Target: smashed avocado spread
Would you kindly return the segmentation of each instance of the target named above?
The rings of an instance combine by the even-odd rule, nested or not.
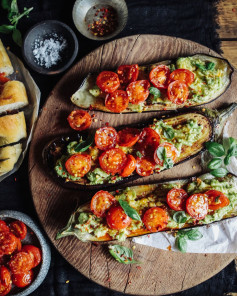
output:
[[[237,190],[235,177],[229,175],[223,178],[206,177],[203,179],[196,178],[194,181],[179,181],[166,183],[155,186],[150,185],[140,188],[139,186],[132,188],[128,188],[112,193],[117,202],[121,200],[126,201],[128,205],[137,211],[141,218],[141,221],[133,220],[129,226],[124,229],[118,230],[110,228],[107,223],[106,217],[97,217],[91,210],[89,204],[83,206],[74,213],[70,219],[71,222],[58,234],[57,238],[73,234],[77,236],[81,240],[105,240],[116,239],[120,241],[124,240],[129,236],[134,236],[144,234],[148,232],[145,226],[144,214],[149,208],[159,207],[165,209],[167,212],[168,217],[167,226],[162,230],[180,229],[197,225],[207,224],[237,215]],[[208,210],[208,212],[204,219],[198,220],[193,219],[186,211],[178,212],[170,208],[167,202],[167,193],[173,188],[183,188],[188,194],[188,196],[198,193],[203,193],[209,190],[217,190],[224,194],[229,199],[229,204],[216,210]],[[181,213],[184,220],[178,221],[175,217],[177,213]]]

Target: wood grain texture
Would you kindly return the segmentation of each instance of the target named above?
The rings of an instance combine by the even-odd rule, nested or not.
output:
[[[237,38],[237,2],[234,0],[225,0],[223,1],[219,1],[218,6],[218,14],[217,21],[220,27],[219,27],[218,31],[220,38],[226,38],[230,39],[233,38]]]
[[[221,46],[221,48],[223,52],[223,56],[230,61],[235,68],[237,68],[237,40],[235,41],[222,41]]]
[[[66,120],[67,116],[75,107],[70,100],[71,94],[77,89],[85,75],[89,72],[105,69],[112,69],[124,63],[131,63],[146,64],[180,56],[185,56],[200,53],[218,55],[209,49],[196,43],[182,39],[155,35],[136,35],[113,41],[100,47],[78,62],[64,77],[56,86],[50,95],[38,119],[31,145],[29,160],[29,172],[31,191],[35,207],[42,224],[52,242],[61,254],[79,271],[87,277],[99,284],[117,291],[138,295],[162,295],[183,290],[198,284],[214,275],[234,259],[235,254],[185,254],[157,249],[136,244],[134,255],[136,260],[144,262],[139,270],[136,265],[124,265],[120,264],[110,257],[105,244],[94,245],[90,243],[83,243],[72,237],[63,238],[57,241],[55,239],[56,232],[65,225],[71,213],[79,204],[89,198],[92,194],[88,192],[70,191],[59,186],[47,175],[43,166],[41,156],[43,147],[53,138],[70,131]],[[152,112],[140,114],[108,114],[94,111],[90,114],[95,114],[98,121],[93,123],[93,128],[103,126],[107,121],[112,126],[132,123],[156,116],[160,112]],[[144,182],[165,179],[171,177],[182,177],[194,175],[202,170],[198,165],[201,158],[197,157],[193,159],[159,175],[143,178]],[[224,104],[237,101],[237,75],[234,71],[231,85],[221,98],[209,104],[208,107],[220,107]],[[130,239],[123,244],[130,247],[134,244]],[[237,137],[237,131],[231,128],[231,135]],[[235,119],[237,115],[235,111]]]

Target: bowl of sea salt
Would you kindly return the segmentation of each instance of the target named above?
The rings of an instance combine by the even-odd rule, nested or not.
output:
[[[76,57],[78,52],[78,42],[75,34],[70,27],[63,23],[59,21],[53,20],[48,20],[40,23],[32,27],[26,34],[23,43],[22,49],[24,58],[29,67],[39,73],[43,74],[52,75],[61,73],[64,71],[72,64]]]

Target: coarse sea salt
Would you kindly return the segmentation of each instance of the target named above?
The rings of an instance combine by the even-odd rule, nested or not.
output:
[[[67,46],[67,42],[63,37],[59,36],[55,33],[53,33],[43,40],[38,39],[38,38],[34,41],[33,48],[33,53],[35,62],[39,65],[45,68],[49,68],[55,65],[60,61],[61,61],[62,57],[61,58],[62,53]]]

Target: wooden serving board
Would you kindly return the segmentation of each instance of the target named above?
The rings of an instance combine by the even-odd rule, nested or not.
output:
[[[93,195],[88,192],[82,192],[65,189],[56,184],[47,174],[42,163],[42,149],[52,139],[64,133],[71,132],[66,119],[69,113],[76,108],[70,101],[70,97],[77,89],[88,72],[100,71],[104,69],[114,69],[122,64],[147,64],[180,56],[185,56],[200,53],[218,56],[215,52],[199,44],[182,39],[155,35],[135,35],[110,42],[100,47],[82,59],[64,76],[51,93],[38,119],[31,145],[29,160],[29,171],[31,191],[36,210],[44,228],[53,244],[66,260],[85,276],[103,286],[118,291],[138,295],[162,295],[177,292],[194,286],[216,274],[235,258],[235,254],[182,254],[178,252],[164,251],[150,247],[136,244],[134,251],[135,259],[143,262],[140,269],[135,265],[123,265],[111,258],[105,244],[96,245],[89,243],[83,243],[72,236],[55,241],[55,236],[58,230],[64,227],[70,215],[77,205]],[[103,126],[107,121],[112,126],[137,122],[156,116],[159,112],[152,112],[140,114],[109,114],[91,111],[90,113],[95,114],[98,121],[93,123],[92,128]],[[144,178],[143,183],[173,177],[181,177],[195,175],[201,171],[199,164],[201,158],[197,157],[156,176]],[[235,71],[232,77],[232,84],[222,97],[207,106],[209,107],[219,107],[226,103],[236,101],[237,87],[237,75]],[[130,239],[123,243],[129,247],[135,245]],[[231,127],[231,135],[237,137],[237,131]],[[237,116],[236,111],[233,118]]]

